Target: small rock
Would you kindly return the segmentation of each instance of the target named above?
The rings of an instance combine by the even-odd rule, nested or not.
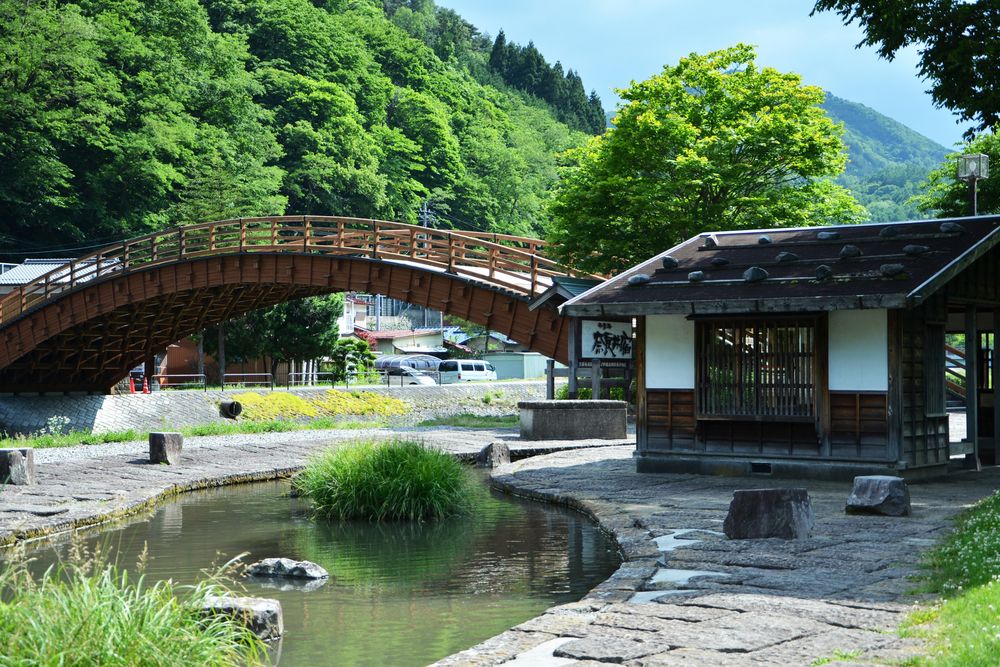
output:
[[[769,276],[768,272],[762,268],[757,266],[752,266],[745,271],[742,278],[747,282],[753,283],[762,281],[767,279]]]
[[[773,243],[772,239],[767,235],[761,235],[758,239],[758,244],[765,245],[767,245]]]
[[[298,561],[287,558],[267,558],[249,565],[246,574],[257,577],[284,577],[310,579],[323,579],[329,576],[327,571],[317,564],[307,561]]]
[[[665,256],[662,260],[662,264],[663,268],[668,270],[677,268],[679,264],[678,260],[671,256]]]
[[[876,514],[890,516],[908,516],[911,511],[910,495],[906,484],[902,477],[879,475],[855,477],[851,494],[848,499],[845,511],[850,514]]]
[[[909,244],[903,247],[903,252],[906,254],[912,256],[917,256],[925,254],[930,251],[929,247],[925,245]]]
[[[879,235],[882,238],[894,238],[898,236],[899,232],[897,228],[893,226],[886,226],[880,230]]]
[[[895,263],[885,264],[880,266],[880,272],[884,277],[893,278],[901,276],[905,274],[905,267],[903,264]]]
[[[817,234],[817,239],[821,241],[836,240],[840,238],[840,233],[836,231],[822,231]]]
[[[730,260],[724,257],[719,256],[713,258],[710,262],[711,265],[717,267],[725,266],[729,264]]]
[[[704,280],[705,276],[704,271],[693,271],[688,274],[688,278],[689,282],[700,282]]]
[[[203,616],[224,615],[231,616],[239,620],[260,638],[266,640],[279,639],[283,633],[283,617],[281,605],[278,600],[263,598],[224,596],[211,596],[205,599],[202,609]]]
[[[718,241],[715,235],[711,234],[704,237],[704,243],[703,247],[708,248],[713,248],[718,247]]]
[[[833,273],[832,269],[826,265],[821,265],[816,268],[815,274],[815,278],[820,281],[825,280],[832,277]]]
[[[510,453],[508,445],[503,442],[499,441],[491,443],[480,450],[477,455],[476,460],[477,467],[494,468],[504,464],[510,463]]]
[[[629,286],[634,286],[646,284],[650,281],[650,276],[645,274],[639,273],[629,277],[627,282]]]
[[[962,233],[966,230],[962,225],[952,222],[945,222],[940,225],[940,231],[943,233]]]
[[[840,259],[849,259],[859,257],[863,254],[861,250],[858,246],[849,244],[844,246],[841,250],[839,254]]]
[[[174,432],[151,432],[148,439],[149,445],[149,458],[151,463],[162,463],[170,465],[179,465],[183,442],[183,434]]]
[[[780,253],[776,256],[776,261],[782,263],[795,261],[799,259],[798,255],[792,252],[785,251]]]
[[[791,489],[770,489],[738,490],[734,492],[728,513],[724,522],[724,532],[729,539],[746,539],[769,538],[798,539],[810,537],[814,524],[814,517],[807,489],[793,488]]]
[[[0,484],[23,485],[32,485],[36,483],[36,473],[32,448],[5,448],[0,450]]]

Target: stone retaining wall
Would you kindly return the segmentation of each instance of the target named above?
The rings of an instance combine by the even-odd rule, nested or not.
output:
[[[53,395],[0,397],[0,430],[9,433],[30,433],[43,430],[51,417],[65,417],[69,419],[68,429],[102,432],[132,429],[139,431],[158,430],[225,421],[217,412],[220,401],[254,389],[221,391],[160,391],[148,395],[134,394],[109,396],[97,395]],[[362,387],[357,390],[387,394],[403,400],[413,406],[409,414],[392,420],[395,425],[414,424],[424,419],[463,413],[500,416],[517,414],[518,401],[545,399],[545,382],[500,383],[469,383],[440,386]],[[295,394],[305,395],[326,393],[329,387],[291,389]]]

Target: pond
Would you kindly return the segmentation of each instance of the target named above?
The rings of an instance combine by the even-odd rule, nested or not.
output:
[[[313,561],[327,568],[332,578],[315,590],[290,587],[288,579],[262,583],[243,582],[248,595],[279,599],[283,607],[286,633],[273,655],[281,667],[324,665],[424,665],[478,643],[540,613],[551,606],[576,600],[612,573],[620,562],[613,541],[582,515],[558,507],[511,498],[493,491],[480,493],[474,517],[420,525],[328,522],[309,518],[307,501],[289,498],[287,482],[271,482],[192,492],[164,504],[147,518],[113,526],[83,539],[88,546],[111,550],[120,564],[134,564],[147,544],[150,557],[146,576],[189,583],[202,576],[202,571],[246,551],[248,562],[275,555]],[[45,546],[32,555],[41,567],[68,553],[68,543]]]

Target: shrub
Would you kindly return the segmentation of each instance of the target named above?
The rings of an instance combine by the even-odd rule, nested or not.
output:
[[[365,441],[325,450],[314,457],[293,481],[295,488],[313,501],[315,510],[319,515],[335,519],[408,520],[437,519],[466,512],[472,483],[469,472],[453,457],[443,452],[425,448],[421,442],[391,438],[385,441]]]
[[[224,592],[216,582],[210,581],[188,587],[177,586],[168,580],[149,585],[141,574],[134,581],[123,571],[112,565],[81,564],[52,567],[39,577],[33,577],[21,563],[7,563],[0,572],[0,665],[66,665],[145,666],[266,664],[263,643],[234,619],[222,616],[203,617],[200,611],[201,602],[208,596]]]
[[[409,405],[398,399],[372,392],[348,392],[336,390],[329,390],[320,395],[301,395],[284,392],[271,392],[264,394],[249,392],[232,396],[243,405],[243,418],[248,421],[257,422],[272,422],[277,420],[300,421],[321,417],[354,416],[385,417],[406,414],[409,410]]]

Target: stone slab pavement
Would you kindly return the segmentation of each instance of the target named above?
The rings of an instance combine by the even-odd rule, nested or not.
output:
[[[494,441],[509,441],[513,458],[546,453],[569,447],[619,446],[624,442],[608,440],[521,442],[513,429],[411,428],[407,429],[331,430],[196,437],[185,440],[180,466],[149,464],[147,442],[122,443],[35,450],[38,484],[30,486],[0,485],[0,546],[103,523],[148,509],[159,500],[187,490],[289,476],[300,470],[311,454],[332,444],[369,437],[407,436],[422,439],[430,445],[471,460],[480,449]]]
[[[921,597],[911,594],[921,554],[950,529],[955,514],[1000,487],[1000,468],[956,474],[944,480],[910,485],[913,515],[900,518],[848,515],[843,511],[851,483],[635,473],[631,447],[614,448],[568,451],[518,461],[494,470],[493,484],[516,494],[568,504],[588,514],[614,535],[626,559],[618,571],[579,602],[563,605],[472,648],[438,662],[438,666],[503,664],[507,667],[593,666],[610,663],[639,666],[844,665],[898,664],[924,649],[917,640],[901,638],[895,630]],[[739,488],[806,487],[817,519],[813,537],[800,540],[728,540],[720,533],[733,491]]]

